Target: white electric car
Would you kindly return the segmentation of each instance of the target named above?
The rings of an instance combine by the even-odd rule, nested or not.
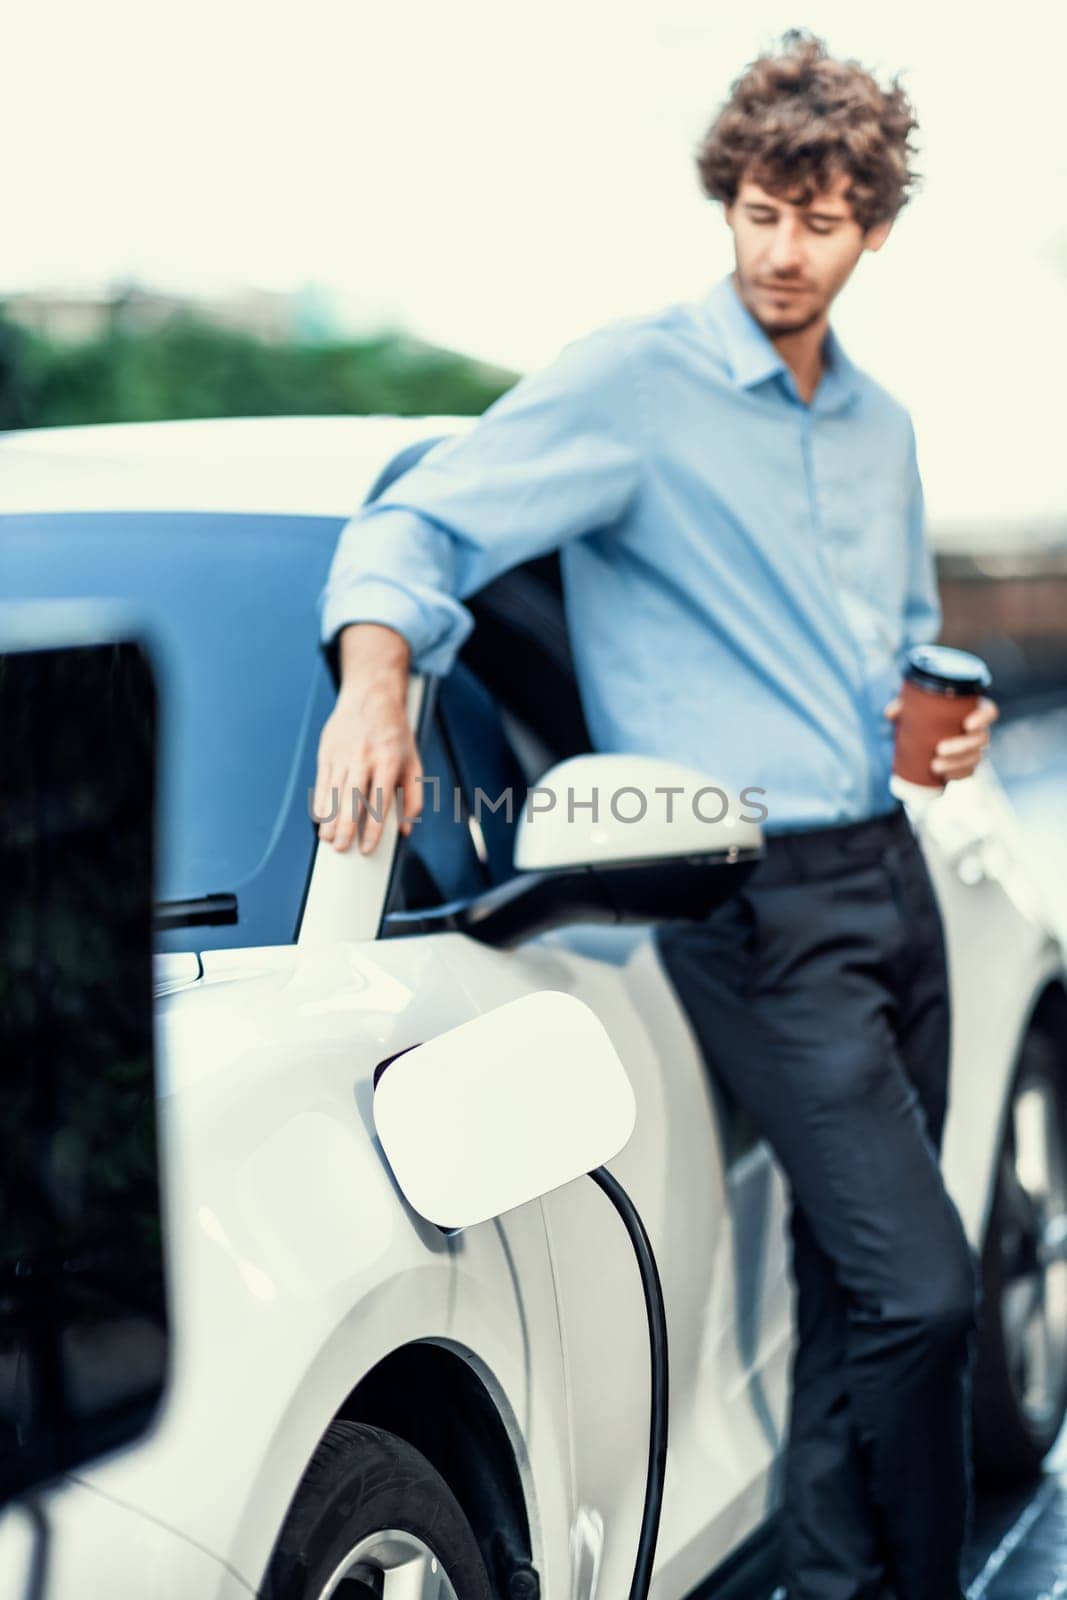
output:
[[[575,692],[554,556],[511,570],[469,602],[478,621],[453,674],[437,683],[413,679],[409,709],[442,800],[401,843],[393,817],[372,857],[319,845],[309,808],[319,738],[335,689],[317,634],[316,604],[343,521],[464,418],[305,418],[52,429],[0,437],[0,590],[5,598],[121,596],[151,620],[159,645],[162,727],[159,898],[171,908],[157,944],[157,1034],[173,1340],[171,1380],[152,1435],[50,1491],[49,1600],[233,1600],[250,1594],[306,1600],[373,1595],[392,1600],[617,1600],[627,1592],[637,1544],[648,1455],[649,1333],[631,1246],[599,1188],[581,1178],[480,1225],[449,1234],[406,1204],[376,1138],[371,1087],[379,1063],[509,1000],[547,989],[580,997],[607,1027],[637,1099],[635,1132],[611,1165],[642,1214],[662,1276],[670,1339],[670,1441],[652,1594],[659,1600],[770,1589],[793,1332],[785,1181],[767,1144],[709,1073],[656,955],[648,921],[607,922],[589,887],[553,897],[512,892],[522,797],[564,760],[600,777]],[[983,1266],[985,1305],[974,1417],[979,1468],[1012,1476],[1035,1471],[1059,1430],[1067,1401],[1067,979],[1040,886],[1025,869],[1017,822],[989,759],[914,815],[947,924],[954,1009],[951,1091],[943,1154],[945,1177]],[[0,1591],[16,1595],[30,1535],[22,1510],[0,1518]],[[477,812],[476,791],[517,804]]]

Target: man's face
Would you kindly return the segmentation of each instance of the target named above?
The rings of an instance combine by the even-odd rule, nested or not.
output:
[[[769,336],[797,332],[819,319],[847,280],[863,251],[879,249],[889,233],[891,222],[880,223],[864,234],[853,216],[850,202],[843,196],[850,183],[847,174],[840,174],[827,190],[813,197],[806,207],[773,195],[748,178],[741,181],[736,199],[724,213],[734,235],[737,277],[741,298]]]

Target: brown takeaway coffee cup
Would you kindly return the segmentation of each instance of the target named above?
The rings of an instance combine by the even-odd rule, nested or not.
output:
[[[932,644],[915,646],[908,652],[900,694],[901,704],[896,726],[893,773],[907,782],[941,789],[948,782],[945,776],[930,769],[939,741],[966,732],[962,724],[992,682],[989,668],[977,655],[952,647]]]

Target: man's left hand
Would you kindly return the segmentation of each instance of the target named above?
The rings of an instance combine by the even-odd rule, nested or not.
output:
[[[999,709],[993,700],[983,696],[964,720],[963,726],[968,732],[938,741],[931,769],[948,781],[967,777],[973,773],[990,741],[988,727],[999,717]],[[894,721],[899,714],[901,703],[899,696],[893,698],[885,709],[884,715]]]

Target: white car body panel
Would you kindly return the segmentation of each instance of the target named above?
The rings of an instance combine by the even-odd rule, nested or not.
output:
[[[583,1179],[451,1239],[424,1222],[401,1199],[376,1142],[370,1102],[373,1067],[385,1056],[511,999],[546,987],[571,992],[590,1004],[613,1038],[637,1096],[637,1130],[610,1167],[635,1200],[655,1249],[666,1297],[671,1359],[670,1450],[653,1596],[680,1600],[770,1513],[785,1427],[792,1334],[785,1181],[765,1141],[756,1138],[727,1166],[717,1104],[693,1036],[658,963],[647,928],[566,928],[502,953],[453,932],[374,941],[395,829],[395,818],[370,859],[319,845],[298,944],[158,957],[158,1040],[174,1341],[172,1382],[151,1438],[46,1497],[59,1544],[77,1551],[80,1597],[119,1594],[120,1539],[97,1504],[124,1507],[162,1551],[175,1539],[188,1554],[154,1595],[223,1600],[260,1584],[283,1516],[319,1437],[375,1362],[409,1341],[435,1341],[458,1353],[482,1378],[508,1431],[520,1473],[544,1600],[612,1600],[629,1589],[647,1464],[648,1335],[635,1260],[605,1196]],[[126,508],[350,514],[396,449],[470,424],[470,419],[341,418],[189,423],[64,430],[0,437],[0,512]],[[1037,996],[1064,972],[1051,918],[1012,850],[1013,814],[987,762],[972,779],[951,785],[916,820],[946,921],[954,1011],[952,1077],[943,1166],[971,1242],[980,1248],[997,1137],[1018,1045]],[[20,1512],[0,1522],[0,1583],[8,1593],[25,1545]]]
[[[188,1600],[195,1595],[210,1600],[245,1600],[254,1591],[216,1557],[168,1524],[114,1499],[98,1485],[69,1479],[37,1497],[48,1528],[45,1600],[64,1600],[84,1594],[122,1600],[128,1595],[150,1595],[153,1600]],[[6,1600],[19,1600],[25,1593],[34,1547],[33,1530],[29,1515],[18,1505],[0,1515],[0,1591]]]
[[[164,423],[106,424],[0,433],[0,513],[166,510],[341,517],[351,515],[361,505],[380,469],[400,450],[417,440],[460,432],[472,426],[474,418],[369,416],[186,420]]]
[[[1055,934],[1054,914],[1024,863],[1017,820],[990,762],[984,761],[969,779],[949,785],[916,822],[946,928],[952,1008],[952,1045],[948,1111],[943,1138],[942,1167],[971,1242],[980,1247],[990,1198],[990,1176],[999,1142],[1011,1073],[1036,997],[1052,981],[1063,982],[1063,950]]]

